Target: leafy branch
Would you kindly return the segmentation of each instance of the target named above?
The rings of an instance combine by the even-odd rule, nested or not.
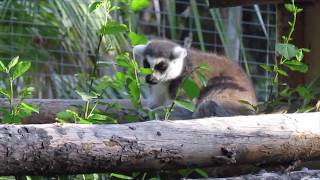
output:
[[[24,101],[25,98],[31,98],[34,88],[30,87],[26,87],[19,91],[15,92],[14,87],[15,81],[31,68],[31,62],[19,61],[19,57],[17,56],[10,61],[7,66],[0,60],[0,72],[5,74],[6,78],[5,88],[0,88],[0,94],[8,100],[9,104],[9,110],[2,108],[0,109],[3,115],[2,123],[21,123],[22,119],[29,116],[34,112],[39,113],[39,109],[32,105],[25,102]],[[17,103],[14,103],[15,98],[17,99]]]

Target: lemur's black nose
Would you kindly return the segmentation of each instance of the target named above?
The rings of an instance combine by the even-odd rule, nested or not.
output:
[[[155,85],[153,84],[158,84],[159,82],[155,77],[151,75],[147,75],[145,80],[147,80],[145,81],[149,84]]]

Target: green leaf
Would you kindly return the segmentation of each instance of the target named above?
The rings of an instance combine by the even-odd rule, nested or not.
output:
[[[0,94],[4,95],[6,97],[10,97],[10,96],[6,89],[2,88],[0,88]]]
[[[287,10],[288,11],[292,13],[294,13],[296,10],[296,6],[295,6],[292,4],[288,4],[290,3],[286,4],[285,3],[285,7]]]
[[[93,2],[91,5],[90,3],[89,10],[90,13],[101,7],[104,3],[104,1],[97,1]]]
[[[190,174],[194,172],[194,169],[179,169],[178,172],[181,176],[186,177],[190,175]]]
[[[200,89],[194,80],[190,78],[189,78],[185,80],[184,81],[182,85],[183,90],[185,91],[188,97],[192,98],[199,97],[200,95]]]
[[[106,115],[100,114],[95,114],[91,115],[88,119],[88,120],[99,121],[103,122],[104,123],[116,123],[118,122],[114,119]]]
[[[129,94],[131,101],[131,102],[134,106],[135,107],[139,107],[141,101],[140,100],[140,89],[138,85],[138,83],[135,79],[129,78],[128,77],[127,82]]]
[[[126,75],[122,72],[117,72],[115,76],[116,77],[116,81],[122,83],[120,84],[124,84],[126,79]]]
[[[2,61],[0,61],[0,72],[7,72],[8,70],[5,65],[4,65]]]
[[[272,66],[263,64],[261,64],[260,67],[264,69],[264,70],[268,72],[272,72],[273,70]]]
[[[277,68],[276,72],[277,72],[282,75],[284,76],[288,76],[287,72],[279,68]]]
[[[194,172],[196,172],[200,175],[205,178],[208,178],[209,177],[207,172],[205,170],[198,168],[193,169],[196,171]]]
[[[153,70],[149,68],[140,68],[140,73],[143,75],[148,75],[153,73]]]
[[[17,64],[19,59],[19,56],[15,57],[10,61],[10,63],[8,65],[8,70],[9,70]]]
[[[176,100],[174,101],[176,105],[183,108],[188,110],[192,112],[194,112],[195,108],[195,104],[191,101],[187,100]]]
[[[283,89],[280,93],[281,96],[288,97],[290,94],[290,88],[289,87],[285,87],[285,89]]]
[[[79,119],[79,123],[84,124],[94,124],[90,121],[80,117]]]
[[[309,54],[310,50],[311,49],[306,48],[302,48],[300,49],[304,52],[308,52]]]
[[[313,98],[314,96],[311,89],[308,88],[304,86],[301,85],[297,87],[296,90],[298,92],[299,96],[303,97],[305,99],[309,100]]]
[[[125,54],[121,54],[116,56],[116,64],[119,66],[123,67],[128,68],[130,67],[129,58],[128,54],[127,53]]]
[[[20,62],[15,66],[14,67],[12,70],[13,70],[12,76],[13,80],[14,80],[21,76],[27,71],[28,71],[31,66],[31,62],[26,62],[22,61]]]
[[[195,71],[195,72],[197,76],[200,80],[203,86],[206,87],[208,84],[208,79],[204,76],[206,75],[204,75],[199,71]]]
[[[253,106],[249,101],[245,100],[242,100],[242,99],[238,101],[242,104]]]
[[[132,0],[130,6],[131,10],[136,11],[138,11],[143,9],[149,6],[150,4],[150,0]]]
[[[291,70],[294,71],[302,72],[304,73],[308,71],[308,65],[305,64],[300,61],[296,60],[291,60],[289,61],[285,61],[284,64],[286,66]]]
[[[65,111],[61,112],[60,112],[56,114],[57,119],[64,122],[71,122],[75,120],[75,117],[73,113]]]
[[[110,174],[111,177],[115,177],[120,179],[129,180],[134,179],[132,177],[121,174],[113,173]]]
[[[304,10],[301,8],[297,8],[296,12],[297,10],[297,14],[298,13],[302,12]]]
[[[89,93],[81,91],[76,90],[76,93],[83,99],[81,100],[87,101],[98,97],[97,94]]]
[[[296,56],[296,58],[298,61],[302,61],[304,56],[303,50],[301,49],[299,49],[299,51]]]
[[[299,50],[295,46],[291,44],[287,44],[277,43],[276,46],[276,51],[281,55],[287,59],[289,60],[290,59],[294,57],[298,54]]]
[[[31,98],[32,96],[33,91],[34,93],[34,88],[32,87],[25,87],[27,88],[23,88],[19,93],[19,96],[23,98]]]
[[[199,63],[199,68],[203,70],[210,71],[212,70],[205,64],[201,63],[200,65]]]
[[[112,6],[109,10],[109,12],[121,9],[119,6]]]
[[[129,38],[132,45],[134,46],[142,44],[146,44],[148,41],[148,39],[143,35],[138,34],[133,32],[130,32],[128,35]]]
[[[114,21],[111,21],[105,24],[100,28],[99,33],[102,35],[108,35],[112,34],[119,33],[127,31],[127,26],[124,24],[119,23]]]
[[[21,102],[21,106],[22,106],[26,109],[32,112],[38,113],[39,115],[39,109],[38,108],[33,106],[33,105],[25,103],[26,102]]]

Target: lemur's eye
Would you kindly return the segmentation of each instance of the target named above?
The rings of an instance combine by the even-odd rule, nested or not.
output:
[[[150,65],[146,59],[145,60],[144,58],[143,63],[144,68],[150,68]]]
[[[168,67],[168,64],[164,62],[160,62],[159,64],[155,65],[154,69],[160,71],[160,72],[164,72]]]

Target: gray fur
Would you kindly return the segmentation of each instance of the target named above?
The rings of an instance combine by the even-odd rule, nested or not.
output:
[[[151,85],[151,90],[154,92],[161,88],[162,95],[155,93],[153,95],[158,101],[154,103],[152,107],[168,105],[167,99],[173,100],[180,85],[184,77],[190,73],[194,67],[196,67],[201,63],[207,64],[212,70],[212,72],[206,74],[208,78],[209,82],[207,87],[201,87],[201,96],[197,99],[198,107],[191,117],[196,118],[200,118],[212,116],[230,116],[243,114],[244,110],[250,108],[248,105],[240,103],[239,100],[245,100],[254,105],[256,104],[256,95],[251,81],[239,65],[234,63],[230,60],[223,56],[219,56],[215,54],[201,52],[194,50],[188,50],[187,55],[183,57],[181,66],[183,66],[181,71],[178,76],[173,79],[161,79],[157,86]],[[163,61],[168,62],[169,66],[172,64],[179,55],[180,50],[176,55],[174,49],[178,47],[182,49],[181,52],[186,51],[180,45],[166,40],[153,40],[143,47],[140,53],[141,58],[144,59],[149,58],[148,60],[158,62],[159,58]],[[164,72],[168,74],[175,72]],[[163,91],[167,91],[167,93],[163,93]]]

